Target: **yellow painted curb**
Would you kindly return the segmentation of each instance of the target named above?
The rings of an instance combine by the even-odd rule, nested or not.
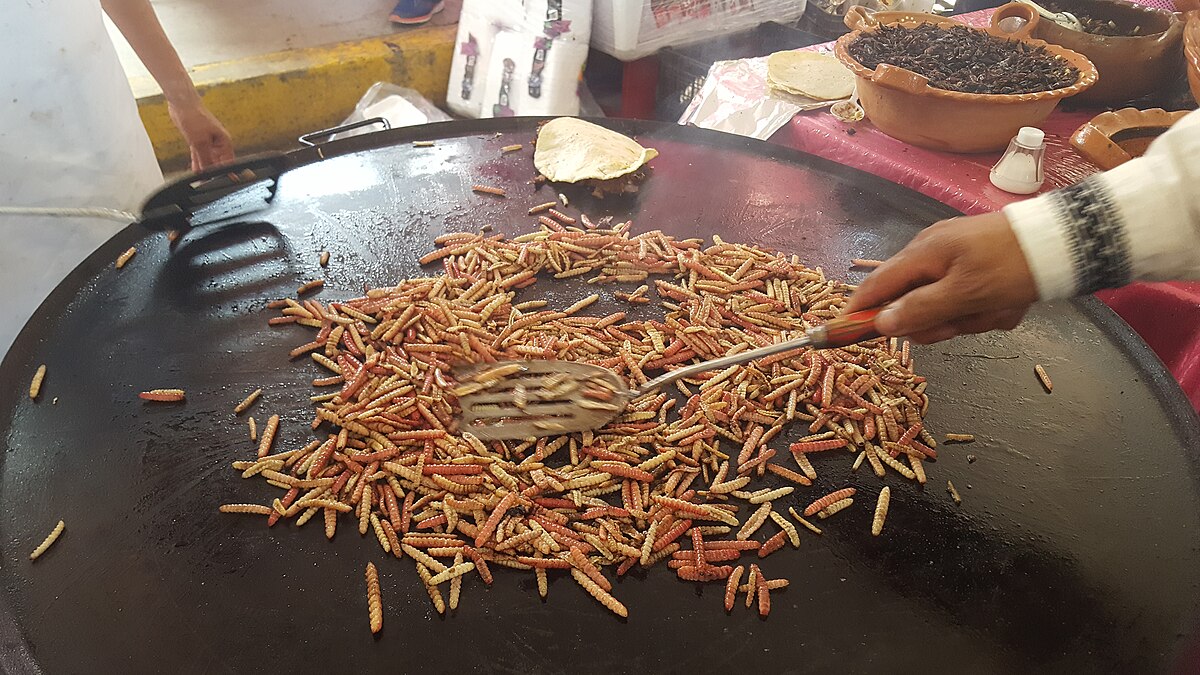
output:
[[[384,37],[284,52],[196,67],[190,72],[206,105],[230,132],[239,153],[295,147],[297,136],[341,123],[368,87],[381,81],[413,88],[439,105],[444,102],[457,26],[449,25],[415,29]],[[160,162],[170,168],[185,168],[189,153],[186,143],[170,121],[165,100],[153,80],[147,77],[131,80],[139,110]]]

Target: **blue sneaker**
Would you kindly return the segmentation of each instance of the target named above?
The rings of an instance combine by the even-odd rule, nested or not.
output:
[[[444,2],[440,0],[399,0],[388,19],[392,22],[403,25],[418,25],[428,22],[434,14],[441,12],[444,8]]]

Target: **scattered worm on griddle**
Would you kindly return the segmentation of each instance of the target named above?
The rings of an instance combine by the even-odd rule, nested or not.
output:
[[[48,550],[59,538],[65,528],[65,522],[60,519],[55,527],[46,537],[39,546],[36,547],[30,555],[30,560],[36,560]]]
[[[748,608],[752,607],[756,596],[757,588],[760,577],[760,570],[756,564],[751,564],[747,582],[744,586],[746,594],[745,607]]]
[[[876,268],[884,264],[885,261],[873,259],[860,259],[856,258],[851,260],[852,265],[853,267],[872,268]]]
[[[866,450],[859,452],[857,457],[851,469],[852,472],[857,472],[861,466],[867,454]]]
[[[787,540],[787,531],[781,530],[766,541],[758,550],[758,554],[759,558],[764,558],[768,556],[783,547]]]
[[[427,583],[436,586],[462,576],[467,573],[474,570],[475,565],[471,562],[464,562],[460,561],[433,576]],[[456,547],[460,552],[462,547]]]
[[[724,606],[726,612],[731,612],[735,603],[736,597],[736,593],[738,589],[740,580],[745,571],[745,566],[739,565],[734,570],[727,580],[724,598]]]
[[[272,507],[259,504],[246,504],[224,504],[218,507],[218,512],[225,513],[260,515],[269,516],[273,511]]]
[[[916,480],[917,476],[912,469],[904,465],[886,451],[878,446],[873,446],[874,454],[882,463],[891,468],[910,480]]]
[[[336,534],[337,514],[337,510],[325,506],[324,511],[324,515],[325,535],[327,539],[332,540]]]
[[[319,258],[319,264],[321,267],[325,267],[328,265],[330,258],[330,251],[321,251]]]
[[[547,210],[548,215],[563,224],[568,225],[574,225],[578,220],[553,208]]]
[[[473,192],[487,194],[502,197],[506,196],[506,189],[491,186],[481,185],[473,185],[471,189]]]
[[[974,442],[975,438],[973,434],[968,434],[946,433],[944,436],[946,442],[954,442],[967,443]]]
[[[1037,364],[1034,368],[1037,377],[1041,384],[1046,389],[1047,393],[1051,393],[1053,389],[1053,384],[1049,376],[1041,364]]]
[[[47,366],[43,364],[36,369],[29,388],[29,395],[30,399],[37,399],[39,395],[47,370]]]
[[[261,459],[269,454],[279,426],[280,419],[279,415],[275,414],[270,416],[263,430],[258,450],[258,457]]]
[[[957,490],[951,481],[947,480],[947,490],[951,496],[956,505],[961,505],[962,501],[961,497]]]
[[[854,500],[853,498],[845,498],[831,504],[820,511],[816,513],[820,519],[825,519],[847,508],[853,504]]]
[[[924,469],[924,464],[922,460],[914,455],[908,455],[911,468],[919,484],[923,485],[928,481]]]
[[[434,147],[435,143],[432,141],[415,141],[411,144],[415,147],[425,148],[426,147]]]
[[[263,391],[260,387],[246,396],[234,409],[235,414],[239,414],[250,408],[261,395]]]
[[[296,291],[296,295],[302,295],[323,288],[325,281],[322,279],[315,279],[302,284]]]
[[[420,562],[416,562],[416,567],[419,575],[436,610],[439,614],[445,614],[446,610],[445,602],[438,587],[431,583],[432,576],[428,568]]]
[[[462,576],[458,575],[453,577],[450,582],[450,588],[448,608],[451,612],[457,610],[461,596]],[[461,568],[464,564],[464,557],[461,548],[455,555],[454,562],[452,569]],[[465,563],[471,566],[471,570],[475,567],[473,563]]]
[[[381,547],[385,553],[391,553],[391,543],[383,527],[383,523],[375,513],[370,513],[370,523],[372,531],[374,532]]]
[[[805,453],[793,453],[794,458],[804,474],[810,481],[818,479],[815,468]]]
[[[381,592],[376,566],[369,561],[366,566],[365,575],[370,629],[373,634],[379,633],[383,626],[383,614]]]
[[[738,532],[736,536],[737,540],[746,540],[756,532],[767,520],[772,509],[772,505],[769,501],[761,505],[747,520]]]
[[[122,268],[136,255],[137,251],[136,247],[131,247],[123,252],[117,259],[115,263],[115,268],[118,269]]]
[[[163,389],[155,389],[139,393],[139,398],[147,401],[158,402],[177,402],[185,400],[186,396],[184,390],[167,388]]]
[[[780,512],[772,511],[770,514],[771,519],[783,530],[787,537],[793,548],[798,548],[800,544],[799,534],[794,525],[790,522]]]
[[[501,147],[501,153],[507,153],[521,150],[524,146],[521,144],[515,144],[509,145]]]
[[[806,477],[778,464],[770,463],[765,464],[767,471],[788,480],[803,486],[808,486],[812,484],[810,480]]]
[[[890,487],[886,486],[882,488],[878,497],[871,528],[871,532],[873,536],[878,536],[881,534],[888,512],[890,501]]]
[[[553,201],[536,205],[528,210],[528,215],[537,215],[553,208],[558,203]]]
[[[855,495],[857,490],[851,487],[838,490],[823,496],[814,501],[807,506],[802,514],[805,516],[811,516],[835,503]]]
[[[252,415],[247,419],[249,432],[249,437],[251,441],[257,441],[257,427],[255,419]]]
[[[590,578],[585,574],[577,569],[573,568],[570,570],[572,576],[586,591],[607,608],[614,613],[623,618],[628,617],[628,611],[626,607],[614,597],[598,585]]]

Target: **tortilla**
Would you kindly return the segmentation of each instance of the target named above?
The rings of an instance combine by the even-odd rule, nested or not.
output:
[[[591,179],[598,180],[609,180],[622,177],[637,171],[647,162],[659,154],[655,149],[643,147],[631,138],[591,123],[575,118],[557,118],[541,126],[535,146],[534,163],[538,171],[550,181],[573,183]]]
[[[791,51],[775,52],[769,56],[767,64],[769,86],[794,94],[820,100],[837,100],[849,97],[853,91],[854,83],[854,75],[834,57],[810,52]]]

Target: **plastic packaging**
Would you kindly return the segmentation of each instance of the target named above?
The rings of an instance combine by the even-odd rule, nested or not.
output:
[[[653,53],[660,49],[704,40],[712,37],[751,28],[767,21],[785,23],[796,20],[805,12],[806,0],[595,0],[591,43],[594,48],[624,61],[631,61]]]
[[[351,115],[344,120],[342,124],[348,124],[376,117],[386,118],[392,128],[417,125],[434,122],[449,121],[450,117],[415,90],[389,83],[377,82],[369,88],[356,105]],[[379,130],[368,127],[344,132],[332,136],[330,141]]]
[[[990,171],[990,180],[992,184],[1001,189],[1014,194],[1031,194],[1038,191],[1044,182],[1043,159],[1045,151],[1045,134],[1039,129],[1032,127],[1022,127],[1010,143],[1004,154]]]
[[[679,123],[726,132],[766,141],[795,115],[801,111],[827,108],[833,102],[813,100],[772,91],[767,85],[767,57],[760,57],[729,61],[719,61],[713,64],[703,85],[681,116]]]
[[[454,113],[474,118],[526,115],[576,115],[580,111],[579,85],[591,33],[592,0],[465,0],[461,14],[447,93],[447,105]]]

